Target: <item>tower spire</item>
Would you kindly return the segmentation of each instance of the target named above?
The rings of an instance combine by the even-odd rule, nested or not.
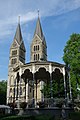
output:
[[[22,40],[22,36],[20,24],[20,16],[18,16],[18,24],[15,35],[14,39],[16,39],[19,44],[20,44]]]
[[[37,11],[38,13],[38,17],[36,27],[34,34],[35,37],[36,33],[43,41],[44,39],[44,37],[41,25],[39,15],[39,10]]]

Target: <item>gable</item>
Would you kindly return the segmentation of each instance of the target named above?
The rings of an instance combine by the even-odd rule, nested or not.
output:
[[[11,47],[12,48],[20,47],[19,46],[17,42],[16,39],[15,39],[12,44]]]

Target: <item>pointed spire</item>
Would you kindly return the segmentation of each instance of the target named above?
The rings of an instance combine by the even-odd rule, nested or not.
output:
[[[15,35],[14,39],[16,39],[19,44],[21,43],[22,39],[22,37],[20,25],[20,15],[18,18],[18,24]]]
[[[39,15],[39,9],[38,11],[38,18],[35,31],[34,36],[37,34],[42,40],[44,39],[44,35],[43,34],[41,25]]]

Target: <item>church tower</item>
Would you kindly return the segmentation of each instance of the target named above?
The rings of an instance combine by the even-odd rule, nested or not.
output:
[[[43,33],[40,21],[39,15],[38,14],[38,18],[35,31],[34,34],[34,36],[31,44],[31,48],[30,51],[31,49],[30,61],[32,62],[43,61],[47,61],[47,47],[44,35],[43,34]]]
[[[21,34],[20,20],[19,19],[18,26],[17,26],[16,32],[14,37],[14,39],[10,49],[9,67],[13,67],[14,65],[19,65],[21,63],[21,64],[24,64],[25,63],[25,52],[27,51],[25,50],[24,42],[23,42],[22,34]],[[20,18],[19,18],[20,19]]]

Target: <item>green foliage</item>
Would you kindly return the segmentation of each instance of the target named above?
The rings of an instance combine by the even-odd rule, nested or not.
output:
[[[66,64],[67,67],[70,67],[70,76],[71,78],[70,77],[71,81],[72,89],[73,93],[73,97],[76,97],[77,93],[76,95],[77,92],[76,87],[77,83],[80,84],[80,34],[75,34],[77,33],[71,35],[69,40],[68,40],[64,49],[64,52],[63,59]]]
[[[70,120],[80,120],[80,112],[73,112],[71,113],[70,114]]]
[[[64,87],[63,80],[61,79],[56,79],[58,80],[53,80],[52,85],[52,91],[53,97],[64,97]],[[51,94],[51,87],[50,82],[49,84],[45,84],[43,89],[40,91],[44,94],[45,98],[50,98]]]
[[[27,105],[27,103],[26,102],[22,102],[20,105],[20,109],[21,108],[25,109]]]
[[[7,86],[7,82],[3,80],[4,81],[0,81],[0,104],[6,104],[6,98]]]
[[[8,103],[9,106],[13,109],[17,107],[17,105],[14,100],[13,103]]]
[[[1,119],[0,120],[34,120],[34,116],[8,116],[10,117],[5,117]]]
[[[40,107],[38,108],[44,108],[48,105],[44,102],[41,101],[36,104]]]
[[[36,116],[12,116],[1,118],[0,120],[54,120],[54,116],[46,115],[38,115]]]

